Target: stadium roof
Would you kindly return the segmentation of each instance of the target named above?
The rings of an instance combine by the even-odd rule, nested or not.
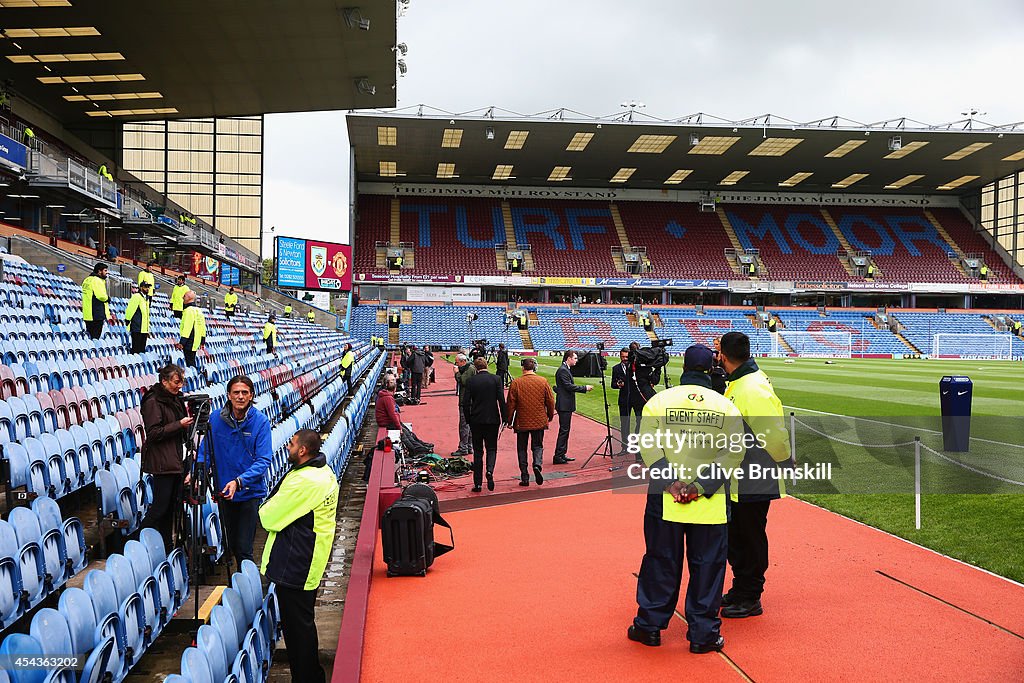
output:
[[[253,115],[266,113],[394,106],[396,99],[396,0],[362,0],[351,7],[335,0],[252,0],[224,3],[201,0],[0,0],[0,80],[9,81],[12,89],[66,124],[105,119],[125,120]]]
[[[801,123],[769,114],[733,122],[701,113],[666,121],[631,110],[607,117],[590,116],[563,109],[528,116],[493,108],[460,113],[445,112],[420,105],[399,110],[349,113],[349,139],[355,151],[355,173],[358,182],[444,183],[565,187],[774,192],[786,191],[843,193],[966,194],[1024,168],[1024,123],[995,126],[971,119],[931,126],[904,118],[865,124],[836,117]]]

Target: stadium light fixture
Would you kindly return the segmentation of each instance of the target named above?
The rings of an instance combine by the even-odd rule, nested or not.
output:
[[[522,149],[529,134],[529,131],[512,130],[509,134],[504,147],[506,149]]]
[[[747,154],[750,156],[768,156],[781,157],[805,140],[802,138],[767,138]]]
[[[438,162],[436,176],[439,179],[450,179],[460,177],[455,172],[455,163],[445,162]]]
[[[142,74],[113,74],[82,76],[51,76],[37,77],[38,81],[44,84],[71,84],[125,82],[146,80]]]
[[[915,141],[904,144],[901,143],[901,147],[884,156],[885,159],[900,159],[929,144],[927,141]]]
[[[464,131],[464,129],[446,128],[443,132],[441,148],[459,148]]]
[[[991,145],[993,143],[981,142],[968,145],[953,153],[942,158],[945,160],[960,160],[974,153]]]
[[[672,173],[664,182],[664,184],[679,184],[694,171],[691,169],[679,169]]]
[[[827,158],[841,158],[867,142],[866,140],[852,139],[840,145],[824,156]]]
[[[739,171],[734,171],[729,174],[718,183],[721,185],[734,185],[751,172],[747,170],[741,170]]]
[[[111,61],[121,61],[125,59],[122,53],[116,52],[105,52],[103,53],[62,53],[27,55],[7,55],[7,58],[14,63],[53,63],[76,62]]]
[[[889,151],[899,151],[902,147],[902,141],[900,136],[893,136],[889,139],[888,146]]]
[[[391,126],[378,126],[377,131],[378,146],[397,146],[397,127]]]
[[[485,128],[485,138],[490,141],[495,140],[495,133],[493,127],[489,126]]]
[[[832,184],[831,188],[842,189],[846,188],[867,177],[870,174],[864,173],[854,173],[836,183]]]
[[[576,132],[567,146],[565,151],[584,151],[595,134],[591,132]]]
[[[100,32],[94,27],[54,27],[52,28],[13,28],[5,29],[0,35],[10,39],[73,37],[99,36]]]
[[[52,7],[71,7],[71,0],[0,0],[0,8],[29,8]]]
[[[892,189],[899,189],[919,180],[925,176],[922,174],[912,174],[904,176],[904,177],[885,186],[883,188],[889,190]]]
[[[660,154],[678,138],[674,135],[653,135],[645,134],[638,137],[626,152],[633,153],[645,153]]]
[[[981,176],[977,175],[965,175],[941,185],[936,189],[945,191],[954,189],[977,179]]]
[[[394,46],[393,50],[401,53],[402,56],[406,56],[408,52],[408,48],[407,44],[403,42],[398,44]]]
[[[695,146],[699,144],[700,140],[699,136],[695,133],[691,133],[689,137],[689,142],[690,146]]]
[[[811,172],[799,172],[794,174],[786,180],[779,183],[779,187],[793,187],[814,174]]]
[[[362,16],[361,11],[359,7],[349,7],[342,9],[343,16],[346,24],[350,29],[357,29],[367,31],[370,29],[370,20]]]
[[[1008,156],[1002,158],[1002,161],[1019,161],[1024,160],[1024,148],[1022,150]]]
[[[495,171],[492,175],[492,180],[504,180],[515,179],[511,174],[513,170],[513,165],[506,165],[500,164],[495,167]]]
[[[738,137],[708,136],[699,140],[697,144],[688,151],[688,154],[713,155],[723,155],[727,150],[742,138]]]
[[[404,77],[407,73],[408,69],[407,65],[404,59],[397,59],[396,64],[400,77]]]
[[[627,182],[637,169],[628,167],[621,167],[610,180],[610,182],[621,183]]]
[[[568,174],[571,170],[571,166],[555,166],[548,177],[548,182],[558,182],[571,180]]]
[[[92,102],[143,99],[162,99],[163,95],[159,92],[134,92],[130,93],[112,93],[104,94],[74,95],[66,95],[62,98],[70,102]]]

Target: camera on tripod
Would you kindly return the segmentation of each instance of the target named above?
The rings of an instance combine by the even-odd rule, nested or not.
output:
[[[212,399],[209,395],[203,394],[191,394],[183,397],[185,399],[189,415],[194,417],[193,430],[203,432],[209,424],[212,408]]]
[[[645,347],[629,350],[629,362],[635,369],[635,377],[639,389],[646,399],[650,398],[655,392],[653,387],[661,380],[662,369],[669,363],[669,356],[664,347],[672,346],[672,339],[652,340],[650,347]]]

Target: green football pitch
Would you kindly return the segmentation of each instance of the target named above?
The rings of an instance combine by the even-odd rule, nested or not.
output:
[[[1024,581],[1024,484],[1024,405],[1024,365],[1007,362],[848,359],[801,359],[788,363],[781,359],[759,359],[758,364],[770,377],[787,413],[787,421],[795,431],[797,460],[834,463],[832,484],[797,483],[791,492],[802,499],[1017,581]],[[968,375],[973,381],[973,415],[971,450],[964,455],[943,452],[939,408],[939,380],[946,375]],[[578,412],[603,422],[604,406],[599,378],[576,381],[598,385],[593,392],[578,395]],[[915,529],[914,466],[914,437],[921,438],[922,528]],[[552,381],[561,358],[540,356],[538,372]],[[683,362],[675,356],[667,368],[672,385],[677,384]],[[615,422],[616,394],[609,386],[608,399]],[[519,361],[512,359],[512,375],[520,374]],[[609,358],[608,378],[617,358]]]

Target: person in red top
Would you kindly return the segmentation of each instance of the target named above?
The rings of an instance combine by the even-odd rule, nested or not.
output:
[[[401,430],[402,426],[400,417],[397,408],[394,396],[394,392],[397,384],[395,376],[390,374],[385,377],[384,387],[378,392],[375,409],[375,416],[378,427],[396,430]]]

